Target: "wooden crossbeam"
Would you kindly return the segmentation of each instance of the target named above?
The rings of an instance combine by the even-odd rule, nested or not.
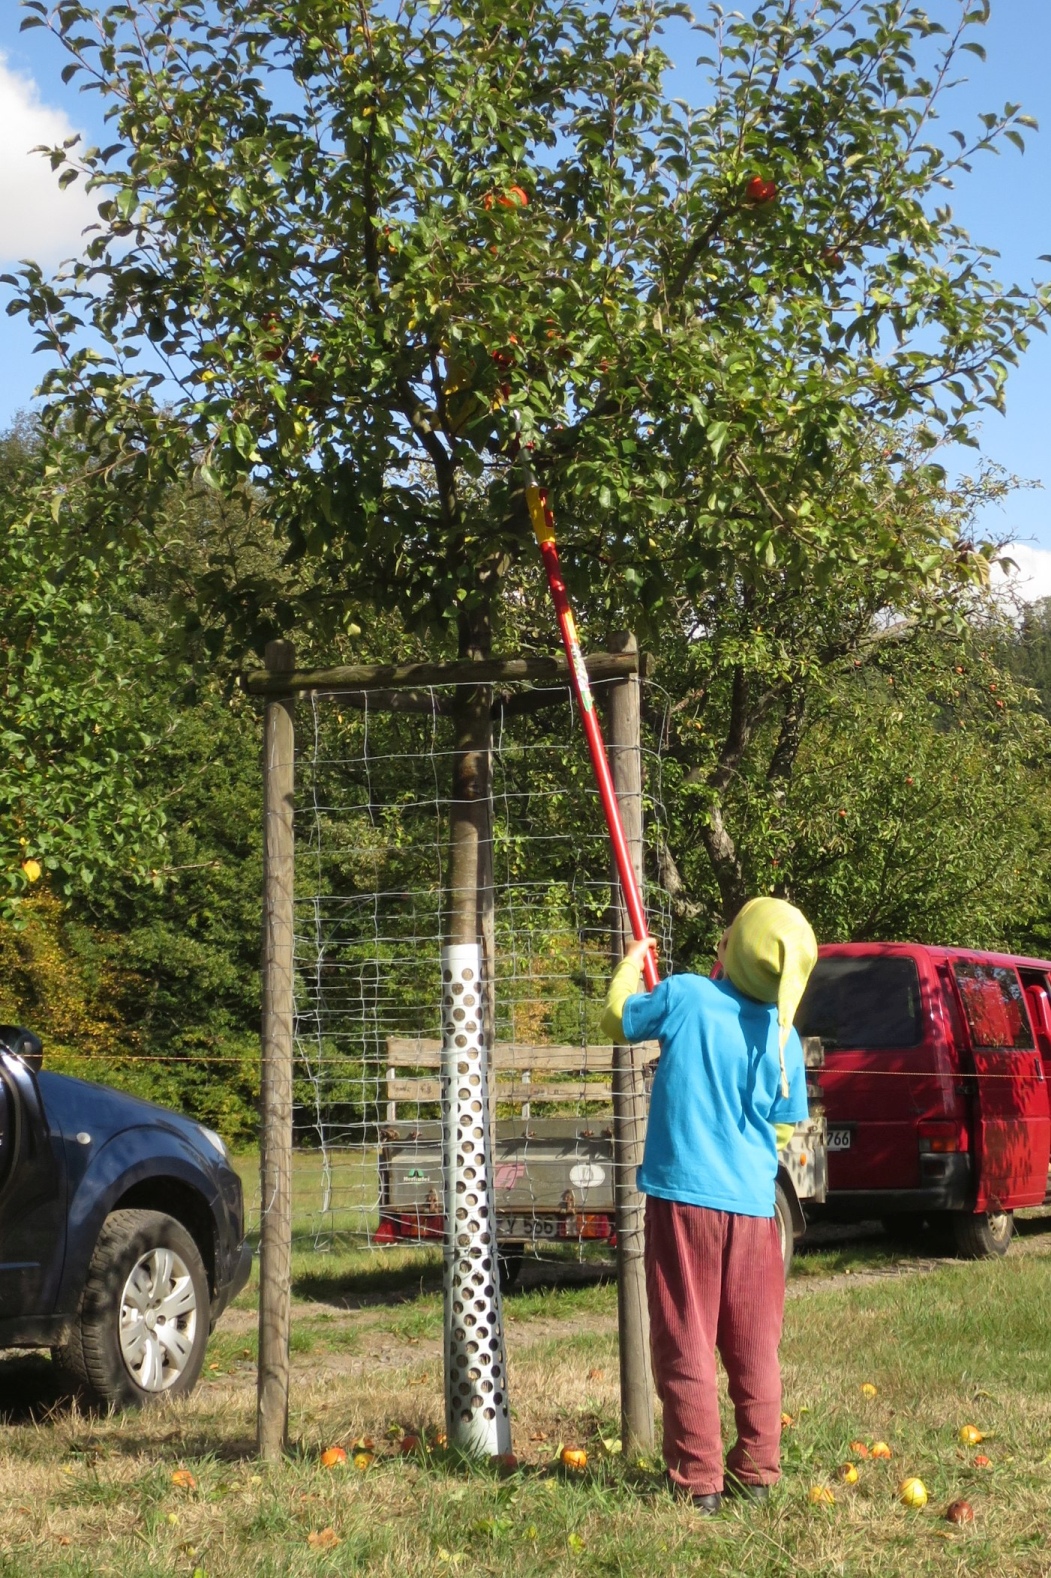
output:
[[[542,1045],[512,1042],[497,1042],[490,1050],[490,1066],[498,1072],[527,1070],[547,1073],[608,1072],[612,1066],[613,1048],[610,1044],[575,1045]],[[439,1069],[441,1065],[441,1041],[433,1038],[388,1037],[386,1041],[387,1064],[393,1068]],[[659,1057],[659,1044],[652,1041],[639,1044],[640,1061],[647,1062]]]
[[[242,674],[240,684],[249,694],[262,696],[318,690],[329,691],[363,691],[462,684],[486,684],[516,681],[537,683],[566,681],[569,677],[568,663],[564,655],[545,657],[506,657],[474,662],[470,660],[369,665],[360,664],[276,674],[262,669]],[[591,682],[621,679],[638,674],[644,678],[655,665],[652,656],[635,652],[596,653],[584,659]]]
[[[581,1103],[585,1101],[609,1103],[612,1099],[612,1085],[602,1082],[568,1081],[560,1084],[524,1082],[503,1083],[498,1081],[492,1091],[493,1099],[498,1102],[524,1103],[538,1101]],[[394,1102],[432,1103],[440,1100],[440,1082],[436,1079],[404,1077],[386,1080],[387,1101]]]

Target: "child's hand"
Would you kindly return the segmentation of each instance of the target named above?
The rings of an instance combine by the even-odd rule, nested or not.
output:
[[[625,958],[643,970],[647,954],[651,953],[656,960],[657,947],[655,939],[647,937],[640,940],[633,940],[625,952]]]

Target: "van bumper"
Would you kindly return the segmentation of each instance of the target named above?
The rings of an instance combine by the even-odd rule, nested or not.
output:
[[[905,1189],[886,1188],[860,1191],[829,1189],[825,1215],[855,1220],[876,1218],[892,1214],[924,1214],[970,1209],[973,1204],[970,1155],[958,1154],[920,1154],[921,1186]]]

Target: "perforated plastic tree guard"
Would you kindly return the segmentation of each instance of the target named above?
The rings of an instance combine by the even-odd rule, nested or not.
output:
[[[490,1147],[487,1060],[485,1052],[480,947],[474,944],[447,945],[442,952],[442,1042],[441,1091],[443,1116],[445,1381],[447,1434],[450,1445],[477,1457],[509,1452],[511,1441],[504,1341],[497,1257]]]

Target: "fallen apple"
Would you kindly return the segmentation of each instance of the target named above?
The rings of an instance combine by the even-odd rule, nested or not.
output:
[[[353,1453],[352,1462],[355,1469],[361,1472],[365,1472],[372,1467],[374,1460],[374,1452],[363,1450],[358,1450]]]
[[[958,1432],[958,1439],[966,1446],[975,1446],[979,1444],[985,1439],[984,1434],[973,1425],[965,1423]]]
[[[951,1523],[960,1525],[973,1522],[975,1515],[972,1506],[965,1500],[957,1500],[950,1504],[944,1515],[945,1519]]]
[[[346,1463],[348,1455],[343,1447],[336,1445],[323,1450],[320,1456],[320,1462],[323,1467],[330,1468]]]
[[[990,1458],[983,1454],[977,1454],[974,1459],[974,1467],[982,1469],[987,1469],[992,1467],[992,1462]]]
[[[844,1484],[848,1485],[857,1484],[859,1477],[858,1470],[854,1464],[847,1462],[839,1466],[836,1471],[836,1477]]]
[[[516,1472],[519,1466],[519,1461],[515,1453],[511,1451],[493,1455],[490,1461],[501,1475],[510,1475]]]
[[[834,1505],[835,1497],[831,1488],[821,1485],[813,1485],[808,1492],[808,1501],[813,1505]]]
[[[180,1468],[173,1471],[171,1475],[171,1483],[178,1488],[192,1490],[196,1488],[196,1479],[188,1469]]]
[[[588,1459],[586,1450],[580,1447],[566,1446],[561,1450],[560,1459],[563,1466],[573,1472],[581,1472],[586,1468]]]
[[[855,1440],[850,1443],[849,1450],[856,1456],[862,1459],[866,1459],[870,1457],[870,1453],[868,1445],[863,1441],[859,1440]]]
[[[861,1384],[860,1389],[862,1395],[869,1399],[877,1397],[877,1388],[872,1382],[866,1382]],[[846,815],[843,811],[840,815]]]
[[[870,1456],[874,1459],[890,1460],[893,1454],[888,1444],[882,1441],[875,1441],[870,1450]]]
[[[909,1477],[902,1481],[898,1488],[898,1495],[901,1502],[909,1508],[919,1509],[925,1506],[928,1500],[928,1493],[922,1481],[916,1477]]]
[[[310,1531],[307,1536],[307,1543],[312,1549],[331,1550],[340,1544],[340,1539],[332,1527],[329,1526],[319,1531]]]
[[[790,1414],[786,1412],[782,1412],[780,1422],[782,1431],[793,1427],[795,1423],[794,1417]]]
[[[402,1455],[407,1456],[415,1454],[423,1449],[424,1444],[418,1435],[409,1433],[405,1435],[402,1439],[399,1445],[399,1450]]]

